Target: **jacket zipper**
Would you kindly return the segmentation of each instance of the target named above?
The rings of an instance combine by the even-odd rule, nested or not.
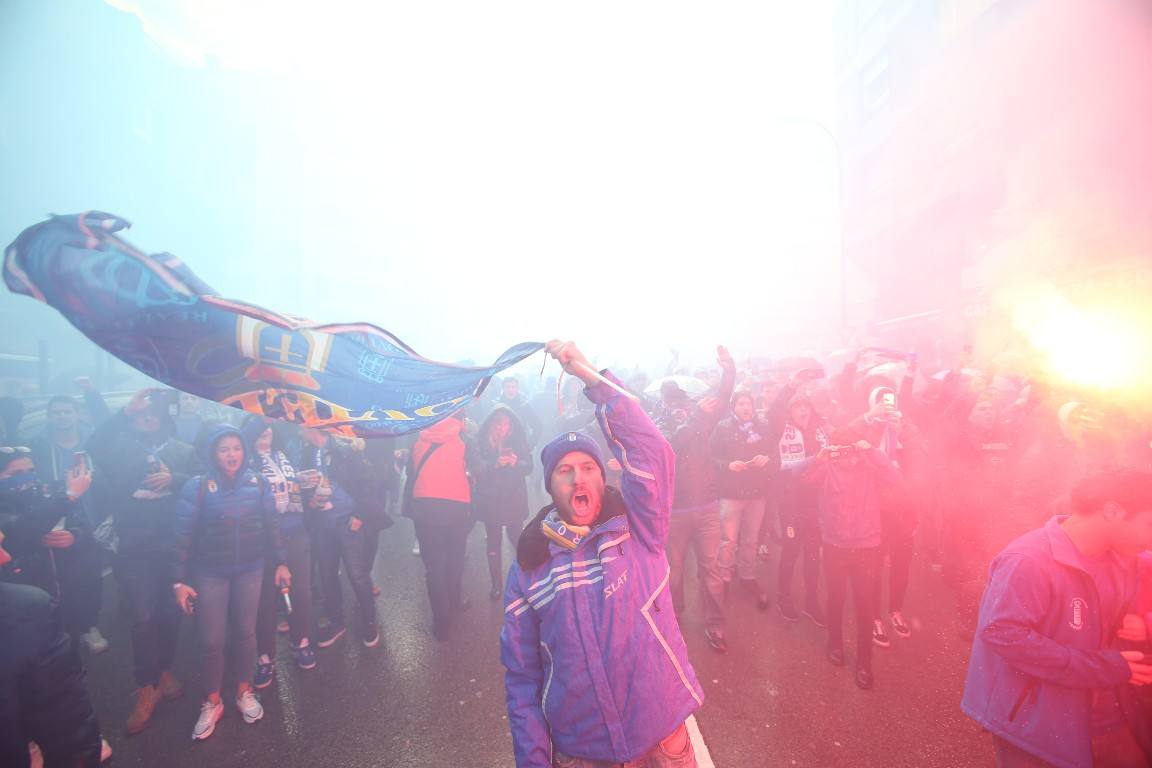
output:
[[[1023,690],[1009,713],[1008,721],[1013,722],[1027,699],[1037,687],[1037,681],[1034,677]]]

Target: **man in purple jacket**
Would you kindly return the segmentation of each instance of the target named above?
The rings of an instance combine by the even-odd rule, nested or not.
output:
[[[590,435],[566,432],[542,448],[545,487],[553,500],[524,529],[505,589],[505,621],[500,642],[517,768],[575,767],[592,768],[632,761],[650,768],[695,767],[696,763],[685,721],[703,702],[703,693],[688,659],[668,590],[669,568],[665,553],[674,485],[674,456],[668,442],[640,406],[600,379],[574,344],[554,341],[546,348],[568,373],[583,380],[606,439],[623,472],[620,490],[606,485],[601,451]]]
[[[992,734],[997,766],[1058,766],[1065,768],[1148,766],[1148,725],[1141,716],[1129,685],[1152,684],[1152,665],[1140,651],[1124,651],[1118,639],[1132,639],[1126,618],[1136,587],[1135,554],[1152,546],[1152,473],[1120,470],[1085,478],[1071,491],[1072,516],[1051,518],[1044,527],[1019,537],[995,558],[981,604],[962,704],[962,710]]]

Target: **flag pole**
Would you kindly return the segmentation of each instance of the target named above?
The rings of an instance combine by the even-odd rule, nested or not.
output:
[[[640,402],[639,398],[634,394],[628,391],[618,384],[612,381],[593,369],[589,366],[580,361],[574,361],[583,371],[593,376],[616,391],[638,403]]]

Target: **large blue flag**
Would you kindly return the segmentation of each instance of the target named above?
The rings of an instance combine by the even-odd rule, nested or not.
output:
[[[389,332],[365,323],[323,325],[221,297],[171,254],[145,255],[114,234],[130,225],[123,219],[97,211],[78,215],[55,216],[22,232],[6,251],[3,276],[9,289],[47,303],[99,346],[147,375],[181,390],[243,410],[349,436],[374,437],[397,435],[422,429],[460,409],[481,392],[491,376],[542,349],[541,343],[521,343],[509,349],[491,366],[473,367],[436,362],[423,358]]]

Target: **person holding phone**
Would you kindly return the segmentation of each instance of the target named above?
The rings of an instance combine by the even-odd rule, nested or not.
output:
[[[107,650],[108,644],[97,625],[102,605],[103,589],[101,552],[93,534],[106,512],[95,500],[98,490],[80,497],[74,504],[66,527],[74,533],[75,543],[70,547],[54,550],[54,563],[61,590],[60,613],[66,630],[78,646],[82,642],[90,653],[97,654]],[[46,406],[46,425],[40,436],[29,443],[40,480],[62,489],[70,473],[91,471],[91,463],[85,447],[92,430],[81,420],[79,403],[70,396],[61,395],[50,398]],[[106,409],[102,398],[89,384],[85,384],[85,401],[89,410],[96,413]]]
[[[485,526],[488,565],[491,586],[490,599],[499,600],[503,593],[504,577],[502,543],[505,533],[514,551],[529,508],[526,480],[534,469],[526,431],[515,412],[506,405],[498,404],[481,425],[470,461],[470,471],[476,482],[474,504],[475,518]]]
[[[291,587],[291,578],[280,533],[275,494],[265,479],[250,467],[241,433],[232,425],[220,424],[210,427],[200,446],[207,472],[188,481],[181,492],[176,520],[176,541],[172,588],[177,602],[185,615],[196,615],[201,653],[201,666],[205,696],[192,736],[195,741],[209,738],[224,712],[220,694],[224,665],[225,640],[230,625],[234,641],[233,669],[237,677],[236,707],[249,725],[263,718],[263,708],[253,692],[252,675],[256,658],[256,622],[266,558],[274,558],[274,581],[277,587]]]
[[[193,447],[175,438],[175,430],[164,394],[157,390],[145,389],[137,392],[123,410],[96,427],[87,445],[99,483],[101,500],[108,505],[118,541],[112,566],[130,615],[136,701],[125,725],[128,735],[139,733],[148,726],[159,702],[183,696],[183,687],[171,672],[175,660],[181,614],[171,594],[171,549],[177,502],[176,494],[196,471],[197,463]]]
[[[340,453],[333,450],[332,439],[326,432],[305,428],[302,455],[297,465],[306,521],[311,520],[312,548],[319,565],[319,572],[329,624],[318,632],[317,646],[322,649],[331,647],[347,633],[340,576],[341,565],[352,587],[357,607],[357,629],[365,647],[374,648],[381,645],[377,614],[365,543],[365,522],[355,514],[355,500],[335,478],[336,462],[341,461]]]

